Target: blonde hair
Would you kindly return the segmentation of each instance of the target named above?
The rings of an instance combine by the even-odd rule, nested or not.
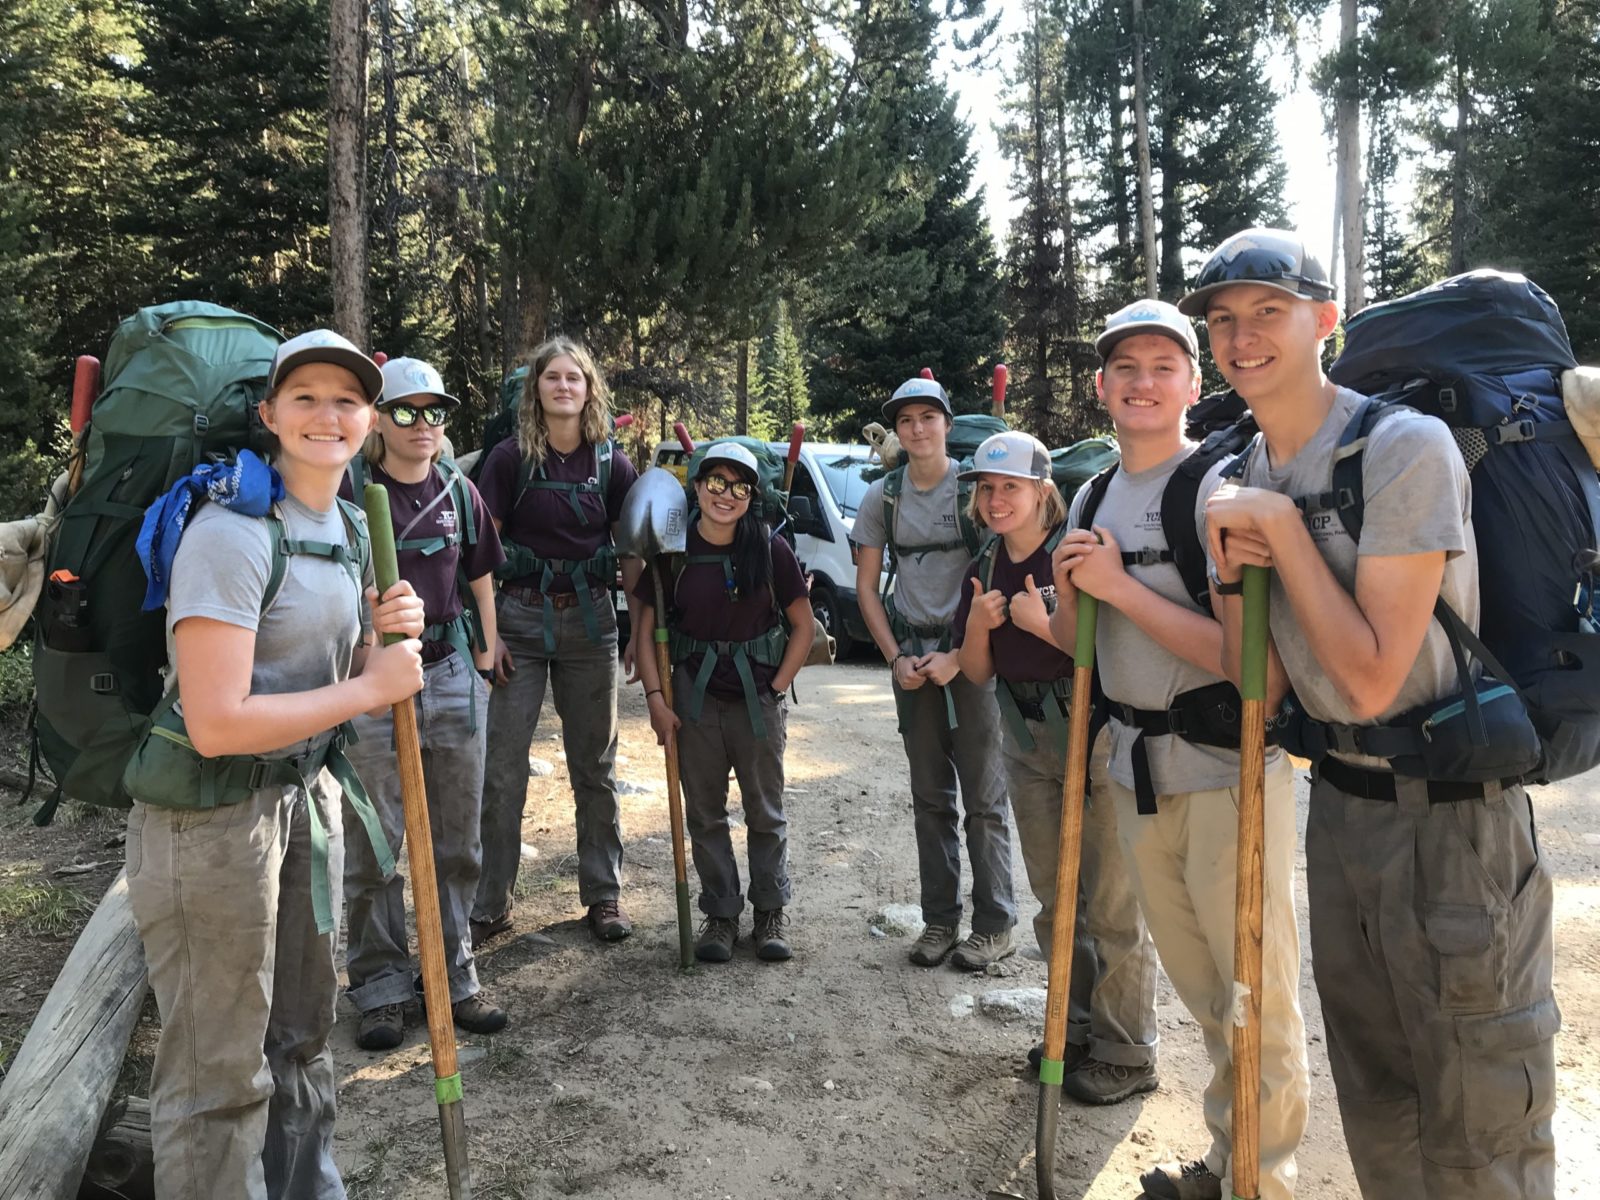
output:
[[[1040,492],[1040,499],[1037,513],[1041,529],[1049,530],[1065,521],[1069,515],[1066,503],[1052,482],[1034,479],[1033,483]],[[966,515],[977,528],[988,528],[978,509],[979,488],[975,485],[969,495],[966,508]]]
[[[584,441],[598,446],[610,435],[610,393],[604,377],[587,350],[580,344],[564,337],[554,337],[539,345],[532,353],[518,409],[518,446],[523,457],[536,470],[544,464],[548,443],[548,430],[538,392],[538,379],[552,360],[563,356],[571,358],[583,374],[587,387],[585,404],[581,414],[581,433]]]

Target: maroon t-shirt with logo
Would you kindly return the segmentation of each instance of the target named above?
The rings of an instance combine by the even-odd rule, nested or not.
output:
[[[1073,660],[1052,642],[1047,642],[1015,625],[1008,614],[1004,623],[990,631],[990,645],[995,675],[1010,682],[1049,682],[1072,675]],[[1055,595],[1050,555],[1043,544],[1021,564],[1011,562],[1003,541],[997,545],[989,587],[1011,597],[1026,590],[1025,578],[1031,574],[1038,589],[1049,603]],[[973,598],[973,578],[980,574],[975,560],[969,566],[952,626],[954,647],[960,647],[963,643]]]
[[[587,523],[582,523],[574,512],[571,492],[532,487],[519,491],[518,479],[522,460],[516,437],[509,437],[490,450],[477,484],[491,515],[501,521],[501,538],[526,548],[542,558],[580,561],[589,559],[610,542],[610,527],[620,514],[622,503],[639,474],[626,454],[613,442],[609,486],[605,498],[594,492],[576,494]],[[581,445],[568,456],[547,449],[542,477],[555,482],[580,483],[598,479],[597,446]],[[542,573],[508,580],[511,585],[536,589],[541,586]],[[575,590],[569,576],[557,576],[549,590],[554,593]],[[595,588],[611,584],[611,579],[590,580]]]
[[[769,631],[780,620],[773,603],[773,588],[762,587],[734,601],[729,592],[726,575],[721,563],[692,563],[684,566],[674,589],[669,575],[664,582],[669,619],[674,630],[696,640],[735,642],[751,640]],[[791,546],[783,537],[774,537],[770,540],[774,583],[778,607],[783,609],[808,594],[807,584]],[[707,686],[708,693],[724,699],[743,699],[744,689],[732,657],[720,653]],[[700,535],[697,521],[687,532],[686,557],[721,554],[731,547],[712,546]],[[653,563],[643,574],[633,590],[637,599],[654,606]],[[759,689],[769,689],[777,669],[750,660],[753,679]],[[693,654],[684,662],[691,680],[702,667],[703,654]]]
[[[399,576],[408,581],[425,604],[425,622],[430,626],[446,624],[460,615],[464,604],[458,589],[457,565],[461,566],[467,579],[476,579],[493,571],[506,558],[485,504],[470,481],[463,479],[477,538],[470,545],[465,537],[456,545],[428,555],[415,548],[398,552]],[[447,537],[457,532],[458,513],[448,485],[439,470],[431,470],[420,483],[400,483],[380,467],[368,465],[369,480],[388,489],[392,524],[396,542]],[[452,648],[445,642],[433,642],[423,646],[423,661],[436,661],[449,655]],[[341,485],[341,495],[351,499],[353,489],[348,474]]]

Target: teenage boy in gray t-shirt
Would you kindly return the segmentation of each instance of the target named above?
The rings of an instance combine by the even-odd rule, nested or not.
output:
[[[1100,599],[1095,658],[1110,709],[1110,775],[1096,801],[1114,804],[1118,841],[1150,933],[1169,978],[1202,1030],[1213,1073],[1202,1102],[1211,1145],[1199,1160],[1159,1164],[1139,1179],[1146,1195],[1166,1200],[1216,1200],[1232,1191],[1231,962],[1234,944],[1239,756],[1236,748],[1199,744],[1169,730],[1169,712],[1186,704],[1238,704],[1238,692],[1221,677],[1222,628],[1196,599],[1173,557],[1173,542],[1199,550],[1198,505],[1221,472],[1190,483],[1182,530],[1164,527],[1165,497],[1178,469],[1198,448],[1184,437],[1184,417],[1200,391],[1198,348],[1192,325],[1173,305],[1143,299],[1111,315],[1095,345],[1103,361],[1095,384],[1116,429],[1122,460],[1106,479],[1083,485],[1070,508],[1072,526],[1052,556],[1058,603],[1051,632],[1063,647],[1075,641],[1076,597],[1082,591]],[[1291,769],[1287,757],[1274,748],[1268,756],[1264,877],[1260,1140],[1261,1198],[1290,1200],[1296,1176],[1294,1155],[1308,1119],[1308,1072],[1303,1020],[1299,1004],[1299,937],[1294,904],[1295,816]]]
[[[1536,840],[1528,797],[1520,783],[1465,784],[1398,777],[1384,759],[1336,751],[1315,763],[1306,845],[1311,944],[1334,1081],[1357,1180],[1366,1200],[1531,1200],[1553,1196],[1554,1035],[1560,1022],[1552,990],[1552,884]],[[1225,631],[1224,664],[1236,678],[1242,604],[1232,596],[1244,564],[1272,566],[1270,631],[1300,705],[1314,719],[1354,726],[1384,725],[1418,705],[1444,699],[1461,687],[1446,638],[1432,611],[1441,596],[1470,627],[1477,626],[1477,567],[1466,469],[1448,429],[1434,418],[1399,412],[1376,423],[1363,451],[1364,522],[1352,540],[1337,509],[1297,509],[1293,498],[1329,491],[1338,443],[1362,397],[1335,387],[1320,370],[1320,350],[1340,318],[1326,274],[1296,233],[1250,229],[1222,243],[1179,308],[1206,318],[1213,357],[1261,426],[1242,478],[1217,489],[1207,505],[1208,543]]]
[[[961,674],[950,644],[950,626],[973,553],[963,534],[956,464],[945,451],[953,414],[945,390],[936,381],[909,379],[881,409],[900,439],[903,464],[870,486],[858,510],[852,537],[859,547],[856,587],[862,615],[877,647],[891,666],[899,724],[909,763],[925,928],[910,950],[913,964],[935,967],[949,953],[954,966],[977,971],[1014,953],[1010,815],[999,751],[1001,735],[993,681],[975,685]],[[965,820],[966,843],[973,874],[971,933],[958,945],[961,919],[958,779]],[[887,606],[878,593],[886,546],[892,555],[893,587]]]

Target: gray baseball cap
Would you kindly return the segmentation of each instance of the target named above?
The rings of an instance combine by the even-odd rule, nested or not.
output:
[[[377,364],[353,344],[336,332],[325,329],[315,329],[290,338],[279,346],[273,358],[268,377],[268,391],[275,390],[284,378],[297,367],[308,363],[324,362],[346,368],[358,378],[369,402],[376,402],[384,393],[384,376]]]
[[[1192,322],[1174,305],[1163,301],[1144,299],[1128,305],[1107,317],[1103,330],[1096,340],[1095,347],[1103,364],[1107,361],[1112,350],[1122,339],[1139,334],[1158,334],[1169,338],[1181,345],[1190,357],[1199,359],[1199,346]]]
[[[994,474],[1033,479],[1049,482],[1052,478],[1049,450],[1037,438],[1020,431],[1008,431],[992,435],[981,443],[973,457],[973,466],[957,475],[960,480],[975,479],[986,474]]]
[[[759,481],[760,475],[757,459],[749,449],[735,442],[724,441],[713,444],[707,449],[697,471],[702,475],[712,462],[725,462],[737,465],[748,472],[752,480]]]
[[[441,377],[435,368],[423,360],[407,357],[389,359],[381,368],[383,383],[381,406],[387,406],[415,396],[431,396],[448,407],[457,407],[461,401],[446,391]]]
[[[923,377],[915,377],[907,380],[898,387],[890,399],[881,406],[881,413],[884,420],[894,423],[900,409],[911,404],[926,404],[940,409],[949,417],[953,417],[953,412],[946,389],[935,380]]]

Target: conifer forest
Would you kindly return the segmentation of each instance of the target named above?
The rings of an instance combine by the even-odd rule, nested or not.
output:
[[[818,434],[853,440],[900,379],[930,366],[963,408],[978,409],[994,362],[1010,362],[1015,419],[1054,446],[1097,429],[1092,334],[1105,314],[1142,293],[1176,299],[1207,249],[1241,226],[1285,221],[1287,177],[1269,61],[1315,87],[1326,124],[1300,132],[1338,156],[1346,311],[1479,264],[1526,271],[1561,303],[1580,359],[1600,357],[1600,190],[1580,182],[1600,177],[1600,0],[1004,0],[856,0],[4,0],[0,10],[0,496],[7,517],[33,511],[63,457],[72,356],[101,352],[118,319],[143,304],[188,297],[239,307],[290,333],[331,321],[369,348],[428,357],[470,406],[451,432],[468,445],[518,359],[547,332],[578,335],[595,349],[641,437],[652,441],[676,418],[701,431],[779,432],[800,417]],[[947,67],[981,68],[1004,107],[999,125],[976,129],[963,120]],[[998,138],[1005,177],[979,178],[977,145]],[[984,198],[999,190],[1012,199],[1010,227],[992,230]],[[1312,50],[1305,30],[1335,17],[1342,36]],[[1314,229],[1307,240],[1331,249],[1332,230]]]

